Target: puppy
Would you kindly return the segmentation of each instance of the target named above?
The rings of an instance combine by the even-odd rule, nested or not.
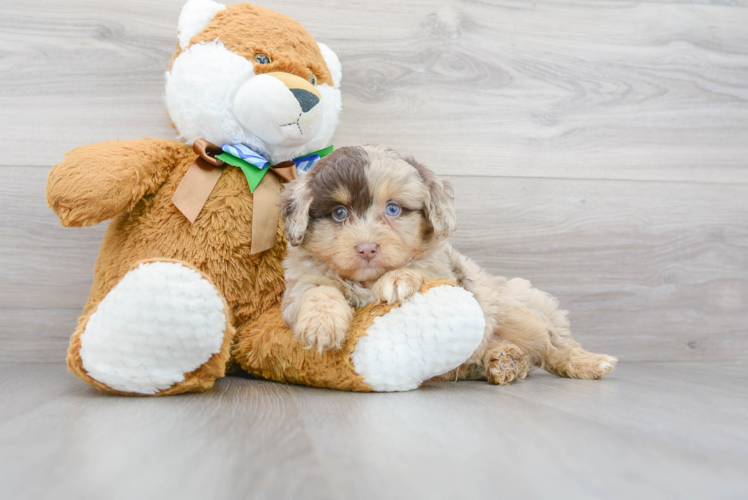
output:
[[[306,175],[288,184],[282,195],[281,205],[289,246],[284,265],[287,285],[282,305],[283,317],[303,345],[320,350],[339,348],[345,337],[355,308],[373,301],[381,301],[391,304],[405,300],[419,291],[424,279],[441,278],[452,280],[475,295],[487,319],[483,342],[465,364],[438,378],[443,380],[480,379],[503,385],[522,379],[534,368],[541,367],[560,376],[585,379],[599,379],[614,368],[617,358],[585,351],[571,336],[566,311],[560,310],[556,298],[532,287],[527,280],[491,276],[470,259],[460,254],[445,240],[457,229],[452,186],[441,180],[428,168],[385,147],[371,145],[341,148],[322,160]]]

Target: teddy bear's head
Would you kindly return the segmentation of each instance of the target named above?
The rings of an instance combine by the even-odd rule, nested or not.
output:
[[[324,44],[320,44],[296,21],[273,11],[249,4],[226,6],[210,0],[188,0],[181,13],[178,25],[178,49],[166,77],[165,97],[168,111],[180,137],[189,144],[200,137],[216,144],[244,144],[276,163],[297,157],[329,146],[341,110],[340,81],[342,76],[340,63],[334,52]]]

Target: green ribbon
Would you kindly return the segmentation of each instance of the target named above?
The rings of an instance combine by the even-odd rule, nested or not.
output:
[[[271,169],[272,163],[263,169],[247,161],[225,152],[214,157],[230,165],[240,168],[247,179],[251,192],[253,193],[264,177]],[[295,161],[310,156],[317,155],[322,158],[330,154],[335,147],[332,145],[326,148],[304,155],[291,161]]]

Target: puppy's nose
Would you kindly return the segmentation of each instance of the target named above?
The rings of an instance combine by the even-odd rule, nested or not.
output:
[[[378,244],[371,242],[364,242],[366,243],[361,243],[356,246],[356,249],[360,257],[368,261],[372,259],[376,256],[378,248]]]
[[[294,96],[301,106],[303,113],[307,112],[319,103],[320,99],[312,93],[306,90],[297,88],[290,89]]]

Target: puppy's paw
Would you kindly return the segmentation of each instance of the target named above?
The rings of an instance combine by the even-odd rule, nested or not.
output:
[[[600,355],[600,361],[597,366],[600,376],[599,378],[602,379],[604,375],[608,374],[613,370],[619,360],[615,357],[607,355]]]
[[[576,362],[573,371],[571,370],[570,377],[575,378],[593,380],[599,380],[609,373],[613,370],[618,360],[614,357],[609,355],[589,353],[584,359]]]
[[[335,293],[325,290],[323,286],[306,295],[298,317],[293,329],[298,340],[303,344],[305,348],[314,349],[321,353],[325,350],[339,349],[344,341],[352,318],[352,309],[344,300],[338,291],[333,289]]]
[[[517,346],[511,343],[497,342],[488,348],[484,356],[484,362],[486,370],[486,377],[489,384],[498,385],[507,385],[516,380],[523,380],[527,375],[529,363],[526,354]]]
[[[382,301],[388,304],[393,304],[404,301],[419,291],[423,283],[423,278],[421,274],[408,269],[398,269],[384,274],[374,285],[372,292],[374,297],[378,301]]]
[[[577,344],[563,350],[559,351],[552,357],[546,358],[543,367],[548,371],[562,377],[589,380],[598,380],[603,378],[607,374],[612,371],[618,361],[615,357],[602,354],[597,354],[584,350]]]

